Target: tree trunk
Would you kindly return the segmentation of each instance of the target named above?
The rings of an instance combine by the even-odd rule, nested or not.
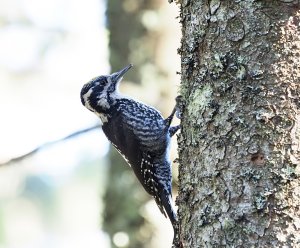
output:
[[[184,106],[181,133],[178,138],[179,146],[179,194],[177,201],[181,226],[181,237],[184,247],[300,247],[300,86],[300,20],[299,1],[278,1],[228,0],[224,1],[185,0],[181,2],[182,44],[180,49],[182,68],[182,81],[180,92]]]

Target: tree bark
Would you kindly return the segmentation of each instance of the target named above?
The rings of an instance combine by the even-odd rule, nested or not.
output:
[[[182,45],[180,49],[182,68],[182,82],[180,90],[184,107],[183,112],[181,133],[178,138],[179,148],[179,194],[177,201],[181,226],[181,237],[184,247],[300,247],[300,86],[300,20],[299,1],[258,1],[181,0]]]

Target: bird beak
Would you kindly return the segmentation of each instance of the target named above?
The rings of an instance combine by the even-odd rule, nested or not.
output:
[[[112,82],[115,82],[116,83],[120,81],[124,75],[124,74],[134,65],[130,64],[129,65],[119,71],[112,74],[111,75]]]

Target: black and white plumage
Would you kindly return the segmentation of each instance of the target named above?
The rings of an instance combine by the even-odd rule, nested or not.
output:
[[[171,122],[175,112],[175,108],[170,116],[166,120],[155,108],[121,95],[118,91],[118,85],[124,75],[133,65],[129,65],[120,71],[107,76],[100,76],[93,79],[82,87],[81,94],[81,100],[83,105],[100,117],[103,124],[102,129],[109,140],[130,165],[138,179],[148,193],[153,196],[161,212],[170,219],[174,229],[174,239],[178,234],[177,217],[172,205],[172,188],[171,183],[172,179],[171,170],[171,162],[169,157],[170,139],[173,134],[179,129],[180,126],[170,127]]]

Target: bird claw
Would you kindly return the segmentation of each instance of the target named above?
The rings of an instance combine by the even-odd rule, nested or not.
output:
[[[175,100],[176,100],[176,116],[178,119],[182,119],[182,116],[184,107],[184,103],[181,95],[180,95],[178,96],[177,96]]]

